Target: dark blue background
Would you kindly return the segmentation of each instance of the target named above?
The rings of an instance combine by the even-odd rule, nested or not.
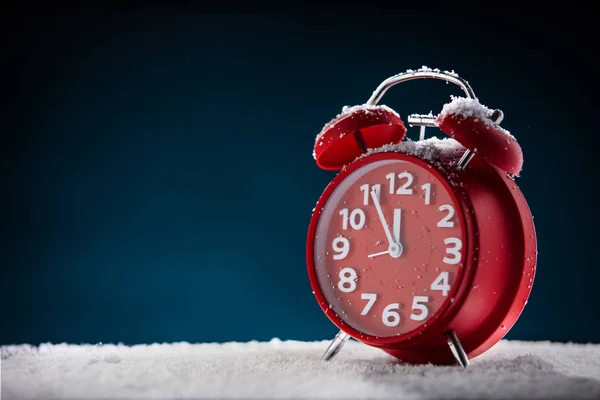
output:
[[[537,13],[459,12],[425,16],[418,10],[387,10],[371,15],[358,7],[348,12],[332,10],[318,17],[309,13],[214,15],[157,10],[145,13],[5,14],[2,26],[0,176],[2,186],[0,276],[2,315],[0,343],[79,342],[247,341],[273,338],[311,340],[328,338],[337,332],[313,299],[305,270],[305,238],[311,210],[334,173],[318,170],[311,156],[315,134],[345,106],[364,103],[381,80],[406,69],[426,66],[455,70],[470,82],[483,104],[505,110],[504,127],[517,136],[525,153],[524,171],[518,180],[535,217],[539,247],[538,271],[529,304],[507,338],[533,340],[600,341],[597,248],[596,108],[594,70],[586,67],[593,44],[581,17]],[[436,81],[418,81],[393,88],[382,101],[403,115],[439,110],[458,89]],[[417,128],[411,129],[408,137],[417,138]]]

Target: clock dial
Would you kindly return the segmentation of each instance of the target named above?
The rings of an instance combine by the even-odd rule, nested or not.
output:
[[[346,324],[364,334],[377,337],[388,337],[404,335],[430,322],[445,303],[453,301],[453,289],[464,260],[464,246],[459,208],[447,187],[428,165],[395,159],[386,159],[366,164],[350,174],[336,187],[324,206],[316,229],[314,245],[314,262],[321,291],[333,312]]]

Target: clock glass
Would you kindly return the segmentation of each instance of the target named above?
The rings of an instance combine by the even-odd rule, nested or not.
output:
[[[461,215],[455,196],[440,173],[424,162],[414,162],[391,158],[366,163],[346,176],[333,191],[324,206],[317,225],[314,240],[314,263],[321,292],[333,313],[346,324],[362,334],[377,337],[395,337],[412,333],[427,326],[445,304],[453,301],[454,286],[462,270],[465,246]]]

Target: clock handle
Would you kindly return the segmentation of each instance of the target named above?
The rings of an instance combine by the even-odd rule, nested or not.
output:
[[[473,90],[467,81],[454,72],[444,71],[424,67],[415,71],[409,70],[390,77],[383,81],[372,94],[365,105],[377,105],[388,89],[397,84],[411,80],[418,79],[437,79],[452,83],[460,87],[468,98],[478,100]],[[438,127],[435,123],[435,116],[429,115],[412,114],[408,118],[409,126],[421,126],[420,136],[420,140],[424,140],[426,127]],[[467,149],[455,167],[461,170],[465,169],[475,154]],[[498,125],[502,120],[504,115],[501,110],[494,110],[492,117],[493,121]]]
[[[463,79],[453,72],[443,71],[443,72],[437,69],[433,70],[428,68],[423,68],[416,71],[409,70],[390,77],[383,81],[372,94],[366,104],[369,105],[377,105],[388,89],[397,84],[411,80],[418,79],[434,79],[443,80],[455,84],[461,88],[468,98],[477,99],[473,90],[467,81]]]

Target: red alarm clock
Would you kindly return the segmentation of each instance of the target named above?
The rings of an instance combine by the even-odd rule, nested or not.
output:
[[[523,159],[520,146],[511,134],[499,126],[503,118],[502,111],[489,109],[480,103],[469,84],[455,73],[425,67],[390,77],[379,86],[365,105],[348,108],[325,126],[316,138],[313,155],[319,167],[328,170],[341,170],[323,192],[312,214],[307,239],[307,267],[313,292],[324,313],[340,330],[322,357],[330,360],[349,338],[379,348],[405,362],[468,365],[468,360],[488,350],[510,331],[526,304],[534,279],[537,254],[533,219],[525,199],[514,180],[521,170]],[[406,128],[398,114],[388,107],[377,105],[384,93],[395,84],[419,78],[439,79],[458,85],[467,97],[452,97],[437,116],[412,114],[408,118],[409,126],[420,126],[420,141],[405,140]],[[450,137],[425,139],[425,127],[436,127]]]

